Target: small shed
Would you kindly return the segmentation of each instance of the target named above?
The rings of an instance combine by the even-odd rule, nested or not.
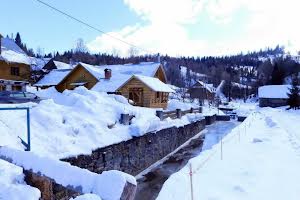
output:
[[[213,100],[215,96],[216,90],[216,88],[212,85],[214,84],[208,84],[201,81],[197,81],[189,90],[188,88],[188,93],[190,94],[190,98],[198,99],[203,100]]]
[[[154,108],[161,108],[165,109],[167,107],[168,103],[169,93],[173,93],[174,91],[166,84],[161,81],[157,78],[139,75],[134,75],[120,86],[117,90],[121,95],[125,96],[128,100],[133,102],[134,105],[138,106]]]
[[[291,85],[267,85],[265,86],[259,87],[258,91],[259,101],[259,106],[262,107],[275,107],[286,106],[287,104],[289,89],[290,87],[291,89]]]

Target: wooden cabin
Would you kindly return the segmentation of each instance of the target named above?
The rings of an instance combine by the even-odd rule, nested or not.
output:
[[[156,108],[161,108],[166,109],[166,108],[168,104],[169,93],[175,92],[170,88],[170,87],[161,81],[157,78],[149,77],[138,75],[134,75],[116,90],[125,97],[134,105],[143,107]]]
[[[26,84],[30,81],[31,75],[31,61],[24,51],[12,40],[9,38],[3,38],[0,34],[0,47],[1,45],[0,52],[0,90],[8,90],[6,91],[17,90],[24,91]]]
[[[50,71],[56,69],[62,70],[65,69],[72,69],[72,66],[69,64],[57,61],[56,61],[53,59],[50,60],[46,63],[42,69],[46,71]]]
[[[212,84],[208,84],[201,81],[197,81],[189,90],[188,88],[188,93],[190,94],[190,98],[194,99],[205,100],[213,100],[215,96],[216,91],[215,86],[214,88]]]
[[[99,80],[100,72],[99,74],[100,69],[98,69],[93,66],[82,63],[80,63],[73,69],[57,69],[53,70],[42,78],[39,82],[34,85],[39,88],[44,89],[54,86],[60,92],[62,92],[67,89],[71,90],[79,86],[83,86],[87,88],[87,89],[91,89]]]
[[[169,93],[174,91],[165,84],[167,81],[165,72],[161,64],[159,63],[148,62],[139,64],[117,65],[93,66],[88,64],[80,63],[73,69],[66,69],[62,70],[58,69],[54,69],[38,82],[34,86],[44,89],[53,86],[60,92],[62,92],[66,89],[71,90],[79,86],[83,86],[94,91],[105,92],[109,94],[121,94],[130,100],[134,105],[146,107],[159,108],[167,108]]]

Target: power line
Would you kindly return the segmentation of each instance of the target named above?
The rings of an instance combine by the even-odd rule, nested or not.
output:
[[[41,0],[36,0],[37,2],[42,4],[61,14],[68,17],[69,18],[90,28],[107,36],[113,39],[118,40],[118,41],[123,43],[134,48],[139,49],[145,52],[149,52],[150,54],[150,51],[144,49],[128,42],[112,35],[105,32],[96,27],[89,24],[90,23],[84,22],[84,21],[73,16],[57,8]]]

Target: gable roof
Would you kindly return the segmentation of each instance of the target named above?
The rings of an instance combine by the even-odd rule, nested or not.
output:
[[[196,88],[200,87],[195,85],[200,84],[201,85],[200,88],[204,88],[209,91],[209,92],[214,93],[216,92],[216,88],[212,85],[214,84],[208,84],[201,81],[197,81],[196,84],[191,88]]]
[[[20,63],[30,65],[32,64],[31,60],[26,54],[12,39],[8,38],[1,38],[1,51],[0,60],[7,61],[5,62]]]
[[[114,92],[123,84],[133,76],[131,75],[137,75],[150,77],[154,77],[154,76],[158,69],[163,66],[159,63],[151,62],[142,62],[138,64],[111,65],[109,65],[99,66],[100,71],[102,74],[100,80],[93,88],[93,90],[103,92]],[[112,75],[110,79],[104,79],[104,70],[107,69],[111,69],[112,71]]]
[[[39,81],[34,85],[36,86],[55,86],[59,84],[72,70],[70,69],[55,69],[53,70],[47,74]]]
[[[117,90],[124,86],[125,85],[131,80],[135,78],[142,82],[143,83],[147,86],[152,90],[156,92],[164,92],[171,93],[176,92],[172,89],[166,84],[161,81],[157,78],[155,78],[147,76],[138,75],[134,75],[130,78],[117,89]]]
[[[72,69],[73,68],[72,65],[62,62],[53,60],[53,62],[57,68],[58,69]]]

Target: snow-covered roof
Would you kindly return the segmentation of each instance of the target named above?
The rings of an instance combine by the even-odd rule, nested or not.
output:
[[[28,64],[26,65],[31,65],[31,60],[26,54],[12,39],[8,38],[1,38],[1,51],[0,60],[3,60],[7,62],[17,63]]]
[[[34,85],[37,86],[54,86],[59,84],[71,71],[71,69],[65,69],[61,70],[57,69],[55,69],[53,70],[47,74],[39,81]]]
[[[137,75],[133,75],[132,77],[120,86],[120,87],[124,86],[127,82],[134,78],[138,79],[151,89],[156,92],[164,92],[171,93],[176,92],[172,89],[166,84],[161,81],[157,78],[147,76]]]
[[[202,81],[197,81],[198,83],[202,85],[202,87],[208,90],[209,92],[214,93],[216,92],[216,88],[212,85],[214,84],[209,84],[205,83]]]
[[[72,69],[73,68],[72,65],[62,62],[57,61],[53,61],[55,65],[57,68],[58,69]]]
[[[31,61],[31,66],[32,70],[37,71],[38,71],[42,70],[45,65],[49,62],[51,58],[43,58],[29,57]]]
[[[289,85],[268,85],[260,87],[259,86],[258,93],[259,98],[279,98],[286,99],[288,98],[289,88],[291,88],[291,86]]]
[[[92,90],[103,92],[114,92],[123,84],[133,76],[131,75],[139,75],[151,77],[155,77],[154,76],[160,66],[160,63],[150,62],[143,62],[139,64],[112,65],[108,65],[100,66],[99,65],[100,73],[102,73],[100,81],[94,86]],[[104,79],[104,70],[107,69],[111,69],[112,71],[112,77],[109,79]]]
[[[104,74],[104,72],[101,68],[100,66],[96,66],[87,64],[81,62],[76,66],[80,65],[86,69],[88,71],[96,78],[99,80]]]

